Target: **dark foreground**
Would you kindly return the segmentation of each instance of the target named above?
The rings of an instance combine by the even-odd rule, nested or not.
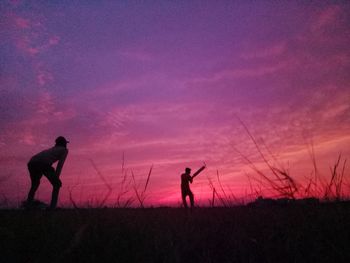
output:
[[[350,262],[350,205],[344,204],[274,207],[199,208],[188,214],[182,209],[176,208],[138,209],[97,209],[45,211],[0,210],[0,262],[202,262],[345,262]]]

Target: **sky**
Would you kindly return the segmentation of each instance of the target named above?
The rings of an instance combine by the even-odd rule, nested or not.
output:
[[[69,153],[61,175],[60,205],[101,205],[122,206],[126,204],[139,205],[135,191],[142,195],[145,206],[181,205],[180,176],[186,167],[191,167],[193,172],[205,163],[207,167],[194,181],[191,187],[198,205],[209,205],[215,188],[217,200],[223,198],[240,201],[261,195],[275,197],[279,196],[256,170],[271,178],[275,178],[268,165],[286,170],[298,186],[297,197],[305,196],[305,186],[312,180],[315,190],[324,187],[330,180],[332,168],[340,155],[339,175],[350,152],[350,2],[345,1],[7,1],[0,2],[0,205],[15,205],[25,199],[30,186],[27,163],[34,154],[53,146],[56,137],[62,135],[69,139]],[[52,188],[44,177],[35,198],[48,202]],[[345,164],[343,194],[348,195],[350,189],[349,170]],[[149,183],[145,186],[151,168]]]

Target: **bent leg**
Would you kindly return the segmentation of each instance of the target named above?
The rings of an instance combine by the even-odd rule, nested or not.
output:
[[[192,192],[191,192],[187,195],[189,195],[191,207],[192,209],[194,206],[194,196]]]
[[[183,191],[182,192],[182,198],[183,204],[185,208],[188,208],[186,198],[187,194]]]
[[[40,184],[40,179],[38,180],[32,180],[31,183],[31,187],[29,191],[27,199],[27,203],[29,203],[33,202],[35,194]]]
[[[35,194],[40,184],[40,180],[42,175],[42,173],[41,169],[37,165],[29,163],[28,165],[28,169],[30,174],[31,182],[31,187],[28,194],[27,198],[27,202],[28,204],[32,202],[33,202]]]
[[[58,200],[59,191],[60,187],[54,187],[52,193],[51,201],[50,206],[50,208],[56,208]]]
[[[53,187],[51,199],[50,208],[55,208],[57,204],[58,200],[59,190],[62,184],[60,179],[56,176],[54,168],[50,166],[51,167],[49,167],[45,169],[44,174],[48,179],[52,185]]]

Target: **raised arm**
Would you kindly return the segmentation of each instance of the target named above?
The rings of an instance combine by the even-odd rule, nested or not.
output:
[[[196,176],[207,167],[205,165],[203,166],[196,171],[192,176],[192,181],[195,176]]]

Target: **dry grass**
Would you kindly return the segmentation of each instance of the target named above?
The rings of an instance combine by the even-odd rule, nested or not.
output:
[[[246,155],[233,146],[233,148],[251,169],[255,172],[255,176],[247,175],[251,193],[250,196],[260,197],[263,191],[268,192],[272,192],[276,198],[287,198],[293,200],[297,198],[321,198],[326,201],[339,201],[347,198],[343,191],[345,183],[344,182],[346,166],[346,158],[345,161],[340,153],[333,167],[331,167],[331,176],[329,182],[324,182],[321,178],[319,173],[314,150],[313,145],[309,149],[309,153],[313,166],[313,171],[310,177],[306,179],[306,183],[302,184],[296,181],[291,175],[288,169],[283,166],[268,148],[266,144],[262,143],[267,153],[266,155],[262,148],[243,121],[237,117],[238,120],[253,143],[263,163],[267,169],[261,169]],[[255,183],[255,187],[253,187],[253,180]],[[273,160],[273,165],[272,163],[269,159]]]

